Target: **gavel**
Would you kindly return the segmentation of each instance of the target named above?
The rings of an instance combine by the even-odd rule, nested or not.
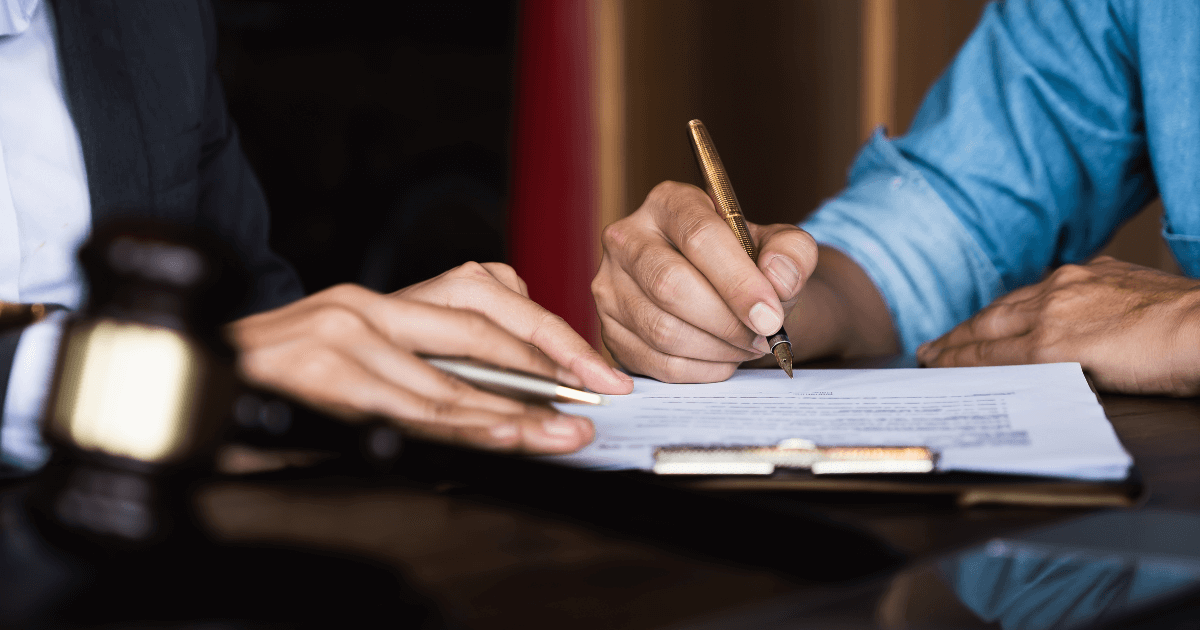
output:
[[[88,306],[66,323],[42,435],[53,448],[52,460],[30,480],[0,488],[0,568],[0,628],[119,627],[193,628],[218,619],[229,628],[367,626],[441,628],[436,607],[408,587],[397,572],[369,561],[304,550],[224,542],[208,533],[192,508],[194,491],[214,475],[214,452],[229,439],[354,453],[357,445],[381,442],[378,434],[303,411],[299,405],[240,384],[234,371],[236,352],[221,338],[221,326],[238,311],[247,287],[235,258],[217,242],[176,227],[142,221],[100,225],[80,254],[90,290]],[[14,321],[23,326],[36,318],[22,315]]]
[[[189,483],[212,472],[214,454],[221,443],[232,439],[262,447],[285,446],[347,452],[376,468],[384,468],[399,454],[399,433],[382,424],[350,428],[281,398],[240,385],[235,372],[235,351],[221,336],[221,326],[239,310],[249,285],[234,254],[216,240],[176,226],[146,221],[125,221],[99,226],[79,254],[89,286],[88,306],[66,324],[43,432],[54,453],[36,498],[44,518],[71,535],[107,546],[150,546],[188,529],[192,518],[188,503]]]

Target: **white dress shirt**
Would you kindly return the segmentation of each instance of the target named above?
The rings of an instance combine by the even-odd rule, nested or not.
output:
[[[60,72],[53,13],[48,3],[37,0],[0,0],[0,299],[17,302],[53,302],[75,310],[83,302],[83,279],[75,254],[91,229],[91,209],[81,144],[67,107]],[[44,407],[60,331],[60,318],[33,325],[22,334],[13,362],[0,425],[0,456],[7,464],[29,469],[42,465],[48,454],[38,435],[37,421]]]

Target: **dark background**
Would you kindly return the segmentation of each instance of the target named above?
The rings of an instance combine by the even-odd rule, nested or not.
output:
[[[503,260],[516,15],[516,1],[429,0],[381,3],[328,1],[216,0],[220,45],[218,66],[232,116],[240,127],[243,149],[263,185],[272,212],[272,246],[295,266],[308,292],[350,280],[386,292],[429,277],[467,260]]]
[[[247,156],[263,184],[273,214],[272,246],[296,267],[308,292],[349,280],[386,292],[427,278],[468,260],[506,260],[505,229],[519,0],[423,0],[383,3],[318,0],[214,0],[221,38],[218,66]],[[692,157],[682,134],[682,121],[702,117],[717,136],[744,206],[759,222],[797,221],[843,187],[846,170],[860,145],[859,96],[862,3],[842,0],[659,0],[624,3],[624,213],[636,209],[652,185],[664,179],[696,181]],[[921,98],[976,22],[983,0],[900,0],[897,4],[894,133],[903,133]],[[1176,271],[1175,262],[1158,235],[1158,205],[1132,220],[1104,253],[1139,264]]]

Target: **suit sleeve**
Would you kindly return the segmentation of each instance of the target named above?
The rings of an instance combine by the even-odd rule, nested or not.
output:
[[[39,423],[47,404],[66,312],[60,311],[37,323],[0,336],[0,360],[6,368],[0,381],[0,407],[4,421],[0,427],[0,476],[29,473],[38,469],[49,459],[50,451],[41,438]]]
[[[215,67],[217,38],[212,6],[205,1],[201,5],[207,54],[206,85],[202,133],[198,222],[233,246],[250,273],[252,285],[250,301],[242,307],[240,316],[281,306],[303,296],[303,290],[293,268],[269,248],[269,215],[265,197],[258,181],[241,149],[237,129],[228,112],[222,87]]]

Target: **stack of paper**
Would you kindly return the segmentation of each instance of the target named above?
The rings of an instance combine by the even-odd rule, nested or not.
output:
[[[577,454],[552,458],[567,464],[594,468],[651,469],[655,447],[669,445],[771,445],[788,438],[803,438],[821,445],[926,445],[940,452],[939,470],[1039,475],[1094,480],[1124,480],[1133,460],[1123,448],[1077,363],[971,368],[855,370],[797,370],[792,380],[778,370],[740,370],[728,381],[711,384],[668,384],[636,377],[634,394],[610,397],[608,406],[556,405],[563,411],[590,417],[596,425],[596,440]]]

